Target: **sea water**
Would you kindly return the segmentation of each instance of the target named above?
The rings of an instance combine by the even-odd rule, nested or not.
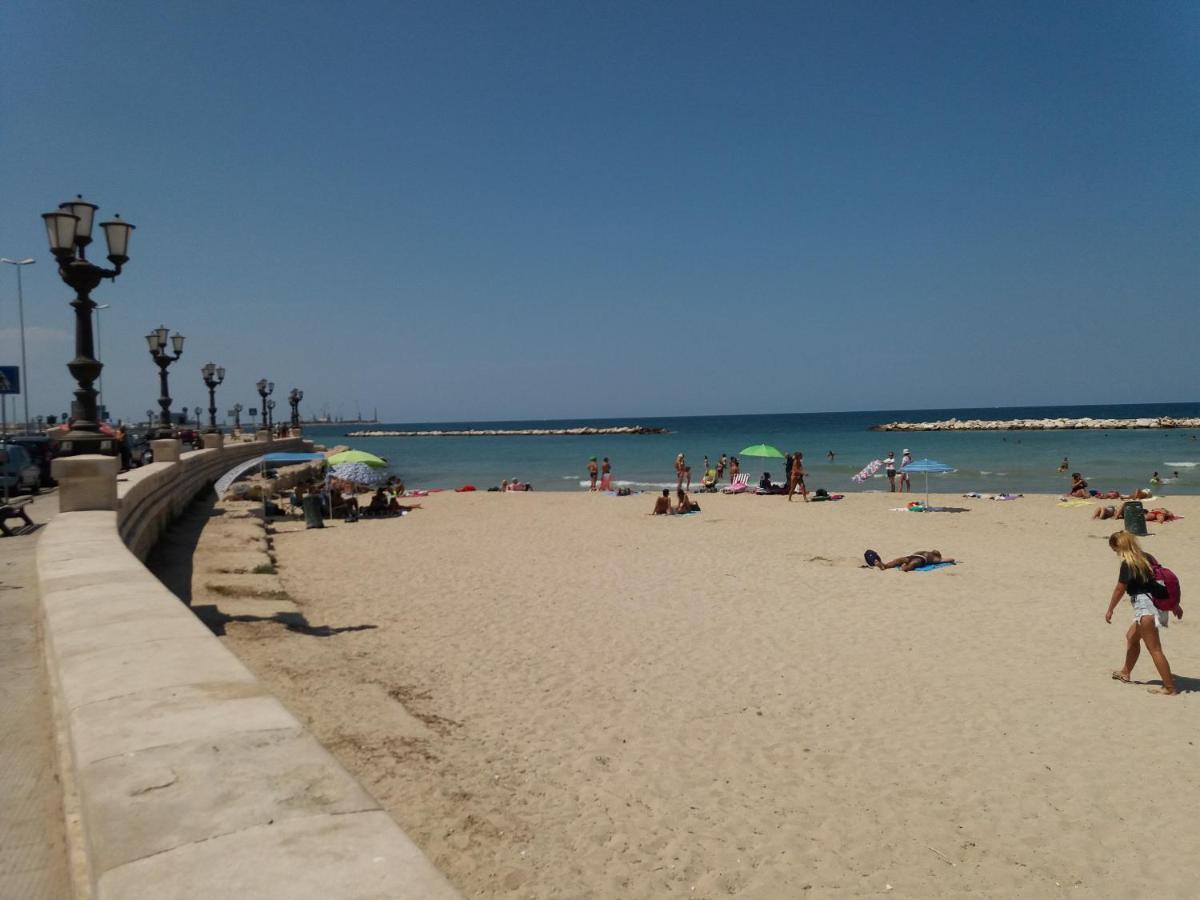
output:
[[[930,458],[954,467],[955,472],[929,476],[929,490],[936,493],[1062,492],[1070,479],[1057,471],[1063,457],[1097,489],[1128,491],[1147,486],[1155,470],[1164,481],[1157,494],[1200,494],[1200,433],[1190,429],[948,432],[871,432],[869,426],[888,422],[956,419],[1200,417],[1200,402],[1137,405],[874,411],[823,413],[675,417],[637,417],[581,420],[403,423],[362,426],[306,426],[305,435],[325,445],[345,444],[383,456],[409,487],[450,489],[468,484],[483,490],[509,478],[531,483],[536,490],[579,491],[586,481],[588,457],[610,457],[615,484],[643,491],[674,486],[674,459],[682,451],[691,467],[694,487],[700,485],[705,454],[714,465],[721,454],[740,457],[741,468],[755,483],[765,470],[777,481],[784,478],[782,459],[744,458],[741,449],[764,442],[784,452],[803,451],[810,490],[822,487],[834,494],[888,489],[882,472],[859,486],[851,478],[873,460],[910,449],[914,459]],[[669,429],[662,435],[350,438],[345,434],[358,429],[386,430],[563,428],[642,425]],[[925,475],[913,475],[914,490],[924,490]]]

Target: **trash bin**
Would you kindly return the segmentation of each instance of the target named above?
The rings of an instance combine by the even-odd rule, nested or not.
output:
[[[306,528],[323,528],[323,518],[322,501],[320,495],[308,494],[302,498],[302,506]]]
[[[1144,536],[1148,534],[1145,522],[1145,510],[1143,504],[1139,501],[1127,501],[1124,505],[1123,515],[1125,531],[1136,536]]]

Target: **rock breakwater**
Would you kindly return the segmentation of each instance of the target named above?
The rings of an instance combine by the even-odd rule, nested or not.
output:
[[[668,434],[667,428],[634,425],[624,426],[558,428],[488,429],[448,430],[363,430],[346,433],[346,437],[486,437],[509,436],[572,436]]]
[[[1123,419],[1081,417],[1077,418],[1015,419],[1009,420],[960,420],[953,418],[941,421],[919,422],[894,422],[870,426],[869,431],[943,431],[1024,430],[1113,429],[1135,429],[1200,428],[1200,418],[1150,417]]]

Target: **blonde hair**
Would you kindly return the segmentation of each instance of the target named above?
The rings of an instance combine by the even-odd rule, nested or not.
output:
[[[1149,580],[1152,576],[1152,564],[1142,549],[1134,536],[1125,531],[1116,531],[1109,537],[1109,545],[1129,567],[1132,573],[1143,580]]]

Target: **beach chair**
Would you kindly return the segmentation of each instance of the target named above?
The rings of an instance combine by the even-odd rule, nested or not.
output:
[[[722,493],[729,494],[736,494],[745,492],[750,489],[748,485],[749,473],[740,473],[733,477],[732,483],[722,489]]]

